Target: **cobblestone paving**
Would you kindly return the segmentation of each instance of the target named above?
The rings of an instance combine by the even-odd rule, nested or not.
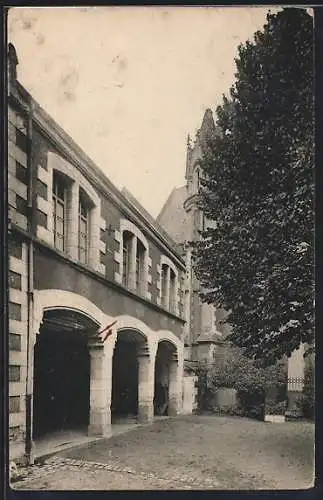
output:
[[[21,476],[21,480],[17,481],[12,484],[12,489],[43,489],[44,483],[47,489],[61,489],[56,478],[50,478],[60,472],[62,477],[67,479],[68,484],[72,485],[68,478],[69,472],[71,472],[73,478],[76,471],[79,472],[86,471],[89,479],[88,473],[92,472],[92,478],[91,489],[99,489],[101,485],[110,483],[111,489],[123,489],[122,485],[129,487],[124,489],[214,489],[219,488],[219,483],[213,478],[201,478],[194,475],[186,474],[188,475],[168,474],[166,478],[162,474],[146,473],[137,471],[124,466],[116,461],[111,461],[107,463],[91,462],[81,460],[53,457],[45,461],[44,465],[36,465],[25,469]],[[92,488],[94,473],[101,473],[105,471],[115,474],[110,477],[106,475],[103,482],[100,476]],[[85,484],[83,483],[81,489],[84,489]],[[48,480],[46,481],[41,481],[39,485],[39,480]]]

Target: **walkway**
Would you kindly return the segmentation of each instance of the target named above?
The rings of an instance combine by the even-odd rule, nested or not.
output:
[[[312,487],[313,479],[314,440],[314,424],[303,422],[267,423],[241,418],[205,416],[183,416],[156,421],[152,426],[141,426],[122,435],[115,436],[109,439],[103,439],[67,450],[52,457],[41,467],[34,467],[28,479],[14,484],[15,488],[33,490],[43,489],[78,490],[189,489],[234,489],[238,490],[255,489],[300,489]]]

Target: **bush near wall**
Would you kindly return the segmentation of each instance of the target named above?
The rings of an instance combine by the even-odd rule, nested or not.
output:
[[[306,361],[305,367],[304,378],[304,384],[302,394],[297,401],[297,405],[301,411],[304,417],[310,420],[314,420],[315,416],[315,371],[314,356],[309,356]]]
[[[219,413],[219,410],[214,403],[216,391],[221,388],[228,388],[237,390],[238,402],[236,406],[228,407],[226,411],[222,407],[221,412],[229,414],[247,416],[263,420],[265,413],[278,414],[284,414],[286,406],[286,385],[287,379],[286,366],[286,362],[283,360],[272,366],[265,368],[258,367],[256,362],[244,356],[242,350],[234,347],[226,355],[224,359],[212,364],[200,363],[197,371],[198,377],[198,403],[200,411],[210,411]]]

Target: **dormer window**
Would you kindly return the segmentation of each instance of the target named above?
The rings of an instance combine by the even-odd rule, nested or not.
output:
[[[78,243],[79,255],[79,261],[83,263],[88,263],[89,243],[89,220],[90,204],[83,190],[80,189],[79,196],[79,215],[78,213],[79,221],[79,239]]]
[[[53,206],[53,218],[54,240],[54,244],[57,249],[64,251],[66,243],[66,183],[64,178],[58,172],[54,172],[53,179],[53,194],[52,198]]]

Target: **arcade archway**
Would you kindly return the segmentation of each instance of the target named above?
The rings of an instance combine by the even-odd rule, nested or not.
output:
[[[176,388],[178,380],[178,358],[176,346],[171,342],[167,340],[163,340],[158,343],[158,347],[156,355],[155,364],[154,391],[154,414],[160,416],[169,415],[174,413],[173,395],[174,391],[178,392]]]
[[[130,327],[118,330],[117,338],[114,349],[112,364],[112,386],[111,409],[111,418],[113,423],[121,419],[137,419],[139,416],[140,390],[141,372],[140,368],[143,361],[142,357],[149,359],[149,354],[147,340],[143,333]]]
[[[91,331],[97,331],[98,325],[82,313],[66,309],[53,309],[44,311],[43,320],[39,330],[34,348],[34,376],[33,399],[33,437],[36,439],[55,431],[66,429],[84,428],[85,433],[89,424],[90,404],[90,367],[89,336]]]

